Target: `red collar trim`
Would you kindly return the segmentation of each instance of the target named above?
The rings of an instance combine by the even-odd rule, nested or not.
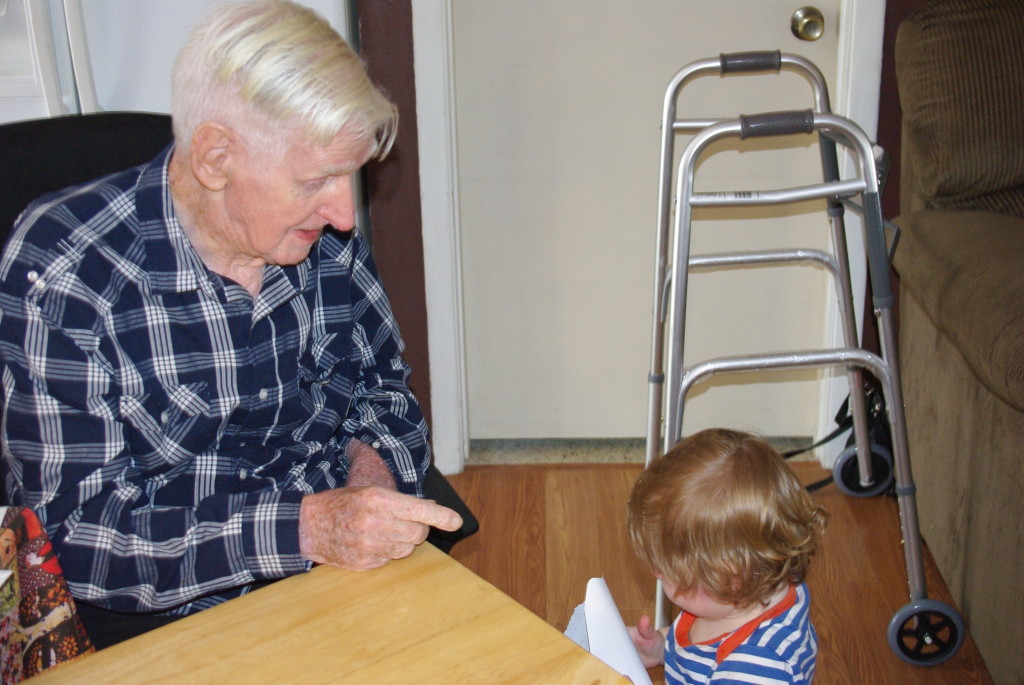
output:
[[[726,658],[756,630],[759,625],[765,621],[780,615],[792,607],[796,602],[796,586],[790,585],[787,593],[779,603],[743,625],[732,633],[722,635],[703,643],[709,645],[722,640],[716,652],[716,660],[719,664]],[[684,611],[676,625],[675,638],[677,645],[684,647],[691,645],[689,637],[690,630],[697,617]]]

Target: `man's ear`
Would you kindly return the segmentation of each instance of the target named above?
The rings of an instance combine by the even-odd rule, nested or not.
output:
[[[210,191],[220,191],[226,186],[228,179],[228,168],[231,155],[235,154],[236,136],[229,128],[214,122],[203,122],[194,131],[191,142],[190,155],[192,170],[198,181]]]

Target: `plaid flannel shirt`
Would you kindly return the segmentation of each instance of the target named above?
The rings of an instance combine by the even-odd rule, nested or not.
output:
[[[377,448],[404,493],[418,494],[431,456],[425,420],[408,387],[401,338],[366,242],[357,234],[325,233],[305,262],[291,267],[266,266],[262,290],[255,299],[241,287],[206,269],[176,220],[166,177],[171,147],[151,163],[40,199],[22,214],[0,264],[0,353],[3,394],[3,455],[7,490],[13,502],[34,508],[52,539],[74,597],[115,611],[187,614],[244,593],[250,583],[302,572],[311,566],[299,555],[298,522],[302,495],[344,485],[348,468],[343,446],[353,437]]]

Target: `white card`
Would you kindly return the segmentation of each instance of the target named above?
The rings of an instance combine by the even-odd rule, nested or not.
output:
[[[641,660],[607,586],[603,578],[593,578],[588,583],[584,607],[589,648],[592,653],[618,672],[626,676],[636,685],[653,685]]]

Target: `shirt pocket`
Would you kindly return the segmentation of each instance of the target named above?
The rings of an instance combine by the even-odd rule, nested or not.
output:
[[[222,421],[211,415],[208,383],[204,382],[164,386],[161,391],[140,395],[121,395],[120,410],[132,456],[137,466],[144,471],[163,470],[176,466],[215,445]]]
[[[352,396],[355,379],[350,358],[351,352],[351,336],[340,333],[326,333],[315,338],[300,366],[298,377],[301,400],[305,409],[315,415],[327,410],[343,418],[347,414],[349,401]]]

